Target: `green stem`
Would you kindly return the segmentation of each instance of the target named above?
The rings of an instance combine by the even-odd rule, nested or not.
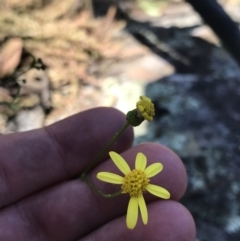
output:
[[[126,123],[119,132],[117,132],[108,144],[97,154],[90,164],[86,167],[81,176],[81,179],[84,180],[86,179],[86,176],[88,172],[89,172],[99,159],[108,149],[116,140],[129,125],[129,124],[127,121]]]
[[[85,182],[87,183],[91,190],[92,190],[96,193],[106,198],[113,198],[118,196],[122,194],[122,191],[121,190],[113,194],[106,194],[97,189],[85,176]]]

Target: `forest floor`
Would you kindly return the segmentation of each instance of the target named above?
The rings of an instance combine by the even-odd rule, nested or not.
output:
[[[144,94],[146,84],[174,73],[176,67],[165,59],[155,53],[147,46],[138,41],[128,29],[126,19],[116,20],[116,6],[105,7],[106,15],[99,17],[94,17],[94,12],[100,12],[95,5],[87,5],[88,1],[81,5],[79,1],[74,0],[68,1],[61,1],[53,0],[46,2],[38,0],[2,0],[0,4],[0,93],[0,134],[32,129],[47,125],[83,110],[100,106],[111,106],[127,112],[129,107],[134,108],[139,96]],[[165,43],[156,38],[156,36],[145,29],[141,29],[141,24],[147,22],[153,27],[168,29],[173,27],[184,28],[199,25],[191,34],[200,38],[204,38],[219,46],[219,41],[188,4],[180,0],[139,1],[123,1],[118,6],[127,13],[130,18],[139,23],[134,31],[145,37],[161,50],[166,52],[171,56],[182,61],[187,61],[184,57]],[[240,3],[240,1],[220,1],[235,21],[239,21],[240,17],[236,10]],[[26,72],[33,63],[33,55],[36,62],[40,58],[46,68],[43,73],[33,68]],[[15,84],[8,84],[9,79],[11,83],[17,81],[21,88],[20,96],[12,103]],[[26,83],[21,82],[26,79]]]

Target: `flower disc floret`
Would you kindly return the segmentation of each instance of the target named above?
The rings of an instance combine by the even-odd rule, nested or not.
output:
[[[146,191],[146,188],[149,182],[149,180],[146,175],[143,171],[134,169],[128,174],[124,177],[122,186],[121,187],[123,193],[129,193],[131,197],[138,197],[143,194],[144,191]]]
[[[155,110],[154,105],[151,100],[151,99],[145,96],[141,96],[140,98],[140,102],[139,100],[136,105],[139,115],[143,117],[145,119],[149,121],[152,121],[153,119],[154,114],[155,116]]]

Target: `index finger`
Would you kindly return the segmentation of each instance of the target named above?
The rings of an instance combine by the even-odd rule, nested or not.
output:
[[[45,128],[27,132],[7,135],[0,138],[0,208],[10,204],[32,193],[66,179],[72,178],[81,172],[94,157],[122,127],[125,123],[125,115],[115,109],[109,108],[96,108],[78,114]],[[133,138],[132,128],[128,128],[111,148],[119,152],[125,150],[131,146]],[[107,153],[99,161],[106,159]]]
[[[126,228],[120,232],[124,235],[129,234],[126,227],[125,216],[129,199],[129,194],[124,194],[112,199],[103,198],[96,194],[89,188],[85,182],[76,179],[59,183],[41,192],[36,193],[27,198],[18,202],[16,205],[3,209],[0,216],[0,225],[4,231],[1,233],[4,240],[9,240],[17,234],[11,231],[16,230],[22,234],[24,238],[18,240],[32,240],[36,233],[31,230],[36,230],[43,235],[38,239],[51,240],[76,240],[81,237],[85,236],[94,230],[92,237],[94,239],[96,231],[99,234],[107,231],[104,227],[107,222],[111,227],[113,223],[116,229],[123,225]],[[158,144],[150,143],[146,143],[127,150],[121,154],[131,167],[133,167],[136,154],[140,151],[147,155],[148,165],[160,160],[164,167],[162,172],[150,180],[152,184],[160,185],[168,190],[171,194],[171,200],[178,200],[183,194],[186,188],[187,180],[185,168],[177,155],[167,148]],[[105,193],[113,193],[120,190],[121,186],[102,182],[96,179],[96,173],[103,171],[108,171],[113,172],[118,171],[114,166],[113,162],[108,159],[93,169],[88,176],[93,182],[95,186]],[[160,203],[173,203],[168,200],[162,200],[156,197],[144,193],[144,198],[147,203],[158,203],[161,207],[153,212],[162,213],[166,208]],[[171,222],[171,218],[160,215],[161,216],[153,218],[155,222],[164,226],[177,227]],[[176,203],[167,211],[174,220],[175,223],[186,225],[182,216],[177,218],[177,223],[174,217],[180,213],[173,210]],[[178,235],[181,228],[182,227],[178,226],[178,231],[174,229]],[[138,226],[134,233],[137,233],[138,228],[142,229],[144,227]],[[22,219],[21,217],[27,217],[27,222],[30,224],[26,226],[26,218]],[[149,220],[150,226],[154,225],[153,221]],[[158,230],[160,235],[165,233]],[[115,232],[108,231],[111,235]],[[21,214],[19,219],[19,209]]]

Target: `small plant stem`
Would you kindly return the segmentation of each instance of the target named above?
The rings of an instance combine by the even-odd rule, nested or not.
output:
[[[129,125],[129,124],[127,121],[126,123],[119,132],[117,132],[108,144],[96,155],[92,161],[85,169],[81,175],[81,180],[85,180],[86,178],[87,173],[89,172],[99,159],[108,149],[117,139],[122,133]]]
[[[93,191],[101,196],[105,197],[106,198],[113,198],[122,194],[122,191],[121,190],[115,193],[111,194],[106,194],[97,189],[87,178],[86,176],[85,179],[84,179],[86,183],[87,183],[91,190],[93,190]]]

